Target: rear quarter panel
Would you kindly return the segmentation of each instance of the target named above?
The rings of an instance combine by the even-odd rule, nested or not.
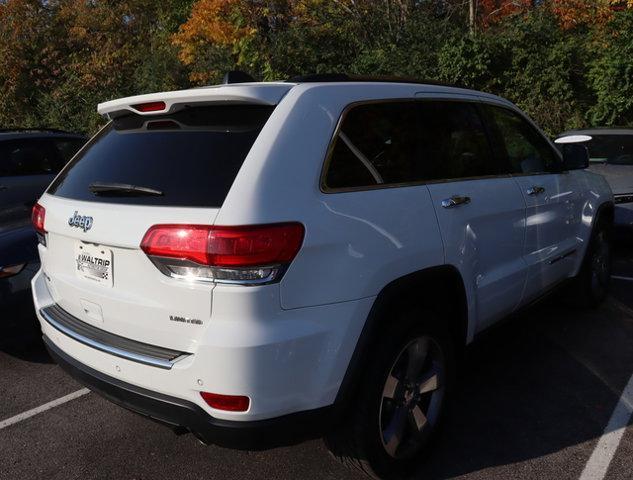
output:
[[[412,272],[444,263],[443,246],[429,192],[425,185],[339,193],[323,193],[320,188],[320,176],[330,142],[344,107],[354,102],[389,98],[410,100],[421,89],[420,85],[356,84],[345,85],[305,84],[294,87],[276,108],[250,152],[216,220],[217,225],[256,224],[300,220],[306,227],[305,243],[281,282],[281,304],[283,309],[289,309],[355,300],[376,295],[391,281]]]

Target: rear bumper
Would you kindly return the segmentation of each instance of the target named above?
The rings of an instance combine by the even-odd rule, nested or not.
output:
[[[90,319],[78,311],[71,313],[85,325],[72,327],[82,338],[48,321],[43,314],[56,304],[54,283],[41,270],[32,281],[35,310],[48,343],[85,370],[97,372],[97,378],[110,378],[129,386],[126,391],[156,392],[151,397],[166,396],[168,404],[176,404],[199,413],[206,423],[252,426],[306,412],[318,411],[334,404],[363,324],[373,302],[372,298],[351,302],[285,311],[266,307],[270,302],[253,302],[253,298],[266,292],[249,288],[245,294],[236,288],[230,302],[214,302],[213,314],[198,342],[168,368],[159,368],[125,355],[116,354],[121,349],[131,352],[130,342],[137,344],[139,339],[124,338],[125,344],[113,340],[106,323],[90,326]],[[234,395],[247,395],[251,401],[247,412],[231,412],[212,408],[201,398],[200,391]],[[170,422],[168,415],[161,415],[164,422],[187,427],[206,439],[216,437],[204,433],[207,429],[192,425],[190,413]],[[155,356],[155,344],[150,353]],[[146,354],[148,345],[142,345]]]
[[[230,421],[214,418],[197,405],[189,401],[166,395],[127,383],[99,372],[79,362],[63,352],[45,334],[43,339],[50,354],[57,364],[71,376],[92,390],[116,404],[134,412],[174,428],[181,427],[192,433],[203,442],[238,449],[261,449],[289,445],[320,436],[332,425],[334,407],[326,407],[266,420],[252,421]]]

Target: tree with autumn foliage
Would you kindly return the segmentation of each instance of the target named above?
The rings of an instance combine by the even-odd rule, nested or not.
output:
[[[0,66],[0,125],[4,127],[54,127],[93,132],[102,121],[96,113],[96,104],[109,99],[142,91],[178,88],[187,83],[183,65],[177,59],[176,48],[171,41],[171,36],[188,15],[191,1],[171,0],[156,2],[149,0],[104,1],[66,0],[9,0],[0,4],[0,56],[3,60]]]
[[[96,113],[96,104],[117,97],[219,82],[226,71],[241,68],[261,80],[285,79],[299,74],[336,72],[365,75],[400,75],[447,82],[499,94],[515,102],[552,134],[568,128],[601,125],[633,125],[633,0],[322,0],[34,0],[0,0],[0,127],[48,126],[93,132],[103,121]],[[469,29],[471,3],[474,27]]]

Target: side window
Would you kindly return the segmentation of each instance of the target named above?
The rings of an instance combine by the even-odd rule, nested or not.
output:
[[[54,142],[63,163],[65,165],[75,154],[81,148],[85,142],[79,139],[54,139]]]
[[[518,114],[510,110],[501,107],[485,106],[496,127],[502,153],[508,160],[513,173],[540,173],[557,171],[560,165],[560,161],[548,143],[537,130]]]
[[[494,161],[491,152],[487,135],[475,104],[463,102],[439,101],[419,102],[421,124],[420,127],[421,153],[418,165],[419,175],[427,180],[450,180],[497,175],[502,173]]]
[[[347,188],[407,182],[413,180],[412,164],[417,154],[417,144],[416,140],[417,120],[415,102],[396,102],[392,103],[373,103],[357,106],[348,111],[335,139],[324,184],[329,188]]]
[[[57,161],[56,154],[46,140],[31,139],[29,140],[18,140],[2,142],[0,145],[0,176],[18,176],[54,174],[57,170]]]
[[[499,170],[493,161],[487,136],[475,105],[468,103],[441,101],[374,103],[356,106],[349,110],[344,119],[332,149],[328,169],[325,176],[325,187],[330,188],[350,188],[389,184],[408,183],[485,176],[498,174]]]

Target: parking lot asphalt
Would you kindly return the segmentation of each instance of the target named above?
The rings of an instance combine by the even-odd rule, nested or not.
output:
[[[415,479],[579,479],[593,455],[624,389],[633,373],[633,280],[633,251],[620,246],[615,264],[611,297],[597,310],[572,309],[555,297],[528,310],[483,335],[467,352],[459,384],[451,399],[443,429]],[[235,451],[213,446],[203,446],[191,435],[175,436],[171,431],[115,406],[92,392],[0,429],[0,479],[9,479],[233,479],[363,479],[332,460],[320,439],[298,445],[259,452]],[[28,299],[23,304],[2,313],[0,341],[0,422],[83,388],[51,362],[43,348]],[[633,426],[629,420],[604,478],[613,479],[633,479]]]

